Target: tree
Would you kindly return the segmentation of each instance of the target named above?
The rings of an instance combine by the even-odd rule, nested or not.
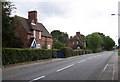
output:
[[[104,41],[103,46],[104,44],[104,49],[107,50],[112,50],[113,48],[114,45],[115,47],[115,41],[114,43],[113,39],[108,36],[105,36],[103,40]]]
[[[118,40],[118,48],[120,48],[120,37]]]
[[[96,51],[99,47],[100,49],[103,42],[102,38],[101,37],[98,33],[93,33],[91,34],[86,37],[87,43],[87,47],[95,51],[95,49]]]
[[[64,44],[68,42],[68,34],[60,31],[61,30],[53,30],[51,33],[51,34],[53,38],[53,39],[57,39],[59,41]]]
[[[60,49],[64,47],[65,47],[65,45],[56,39],[53,39],[53,48],[56,49]]]
[[[17,20],[15,17],[12,17],[10,16],[13,9],[15,9],[14,5],[10,2],[2,2],[2,44],[3,42],[2,46],[5,47],[21,47],[22,45],[22,44],[19,39],[21,38],[17,37],[16,37],[15,33],[16,27],[15,28],[14,24],[17,24],[18,21]]]

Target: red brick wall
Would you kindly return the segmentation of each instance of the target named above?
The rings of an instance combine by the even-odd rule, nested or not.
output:
[[[48,44],[49,45],[50,45],[52,49],[52,38],[48,38],[42,37],[42,38],[38,40],[37,38],[37,44],[40,44],[41,46],[41,47],[46,44],[46,48]]]
[[[27,45],[30,38],[30,35],[27,33],[22,25],[19,25],[18,29],[16,31],[16,35],[19,36],[20,36],[21,40],[21,41],[23,44],[23,48],[29,48]]]

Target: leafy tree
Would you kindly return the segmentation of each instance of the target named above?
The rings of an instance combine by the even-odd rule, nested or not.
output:
[[[56,39],[53,39],[53,48],[55,49],[59,49],[65,47],[65,45]]]
[[[98,33],[93,33],[91,34],[86,37],[87,43],[87,47],[95,51],[96,50],[99,48],[101,48],[101,43],[102,45],[103,41],[101,37]]]
[[[120,48],[120,37],[118,40],[118,48]]]
[[[112,50],[113,48],[114,45],[115,47],[115,43],[112,38],[108,37],[110,36],[105,36],[103,40],[104,42],[104,49],[107,50]]]
[[[57,39],[58,40],[62,43],[64,43],[64,44],[68,42],[68,34],[60,31],[61,30],[55,30],[51,32],[51,34],[53,38],[53,39]]]
[[[20,38],[15,36],[15,32],[16,28],[14,25],[15,23],[16,25],[18,21],[16,21],[18,20],[14,18],[16,17],[12,17],[10,16],[13,9],[15,9],[14,5],[10,2],[2,2],[2,44],[3,42],[2,46],[5,47],[21,47],[22,45],[21,41],[20,43]]]

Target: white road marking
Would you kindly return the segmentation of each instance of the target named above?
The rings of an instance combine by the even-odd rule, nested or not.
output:
[[[105,67],[103,70],[104,71],[105,71],[108,65],[107,63]]]
[[[96,55],[99,56],[101,55]]]
[[[108,66],[108,62],[106,65],[97,79],[98,81],[100,79],[103,73],[106,69]]]
[[[78,63],[86,62],[85,61],[87,60],[83,60],[79,62]]]
[[[93,56],[96,57],[98,56]]]
[[[91,57],[87,59],[92,59],[94,57]]]
[[[36,78],[28,82],[32,82],[43,78],[46,76],[42,76],[37,78]]]
[[[113,71],[112,80],[114,80],[115,70],[114,64],[113,66]]]
[[[57,72],[59,72],[70,67],[74,65],[75,64],[71,64],[71,65],[65,67],[57,70]]]

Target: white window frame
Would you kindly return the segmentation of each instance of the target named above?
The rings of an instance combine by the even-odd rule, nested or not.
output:
[[[51,45],[47,45],[47,49],[51,49]]]
[[[73,46],[75,44],[73,40]]]
[[[78,44],[78,41],[76,41],[76,44]]]
[[[34,29],[33,32],[34,38],[36,38],[36,31]]]
[[[38,49],[41,49],[41,45],[39,44],[38,43],[36,48]]]
[[[39,35],[39,39],[42,39],[42,34],[40,30]]]

